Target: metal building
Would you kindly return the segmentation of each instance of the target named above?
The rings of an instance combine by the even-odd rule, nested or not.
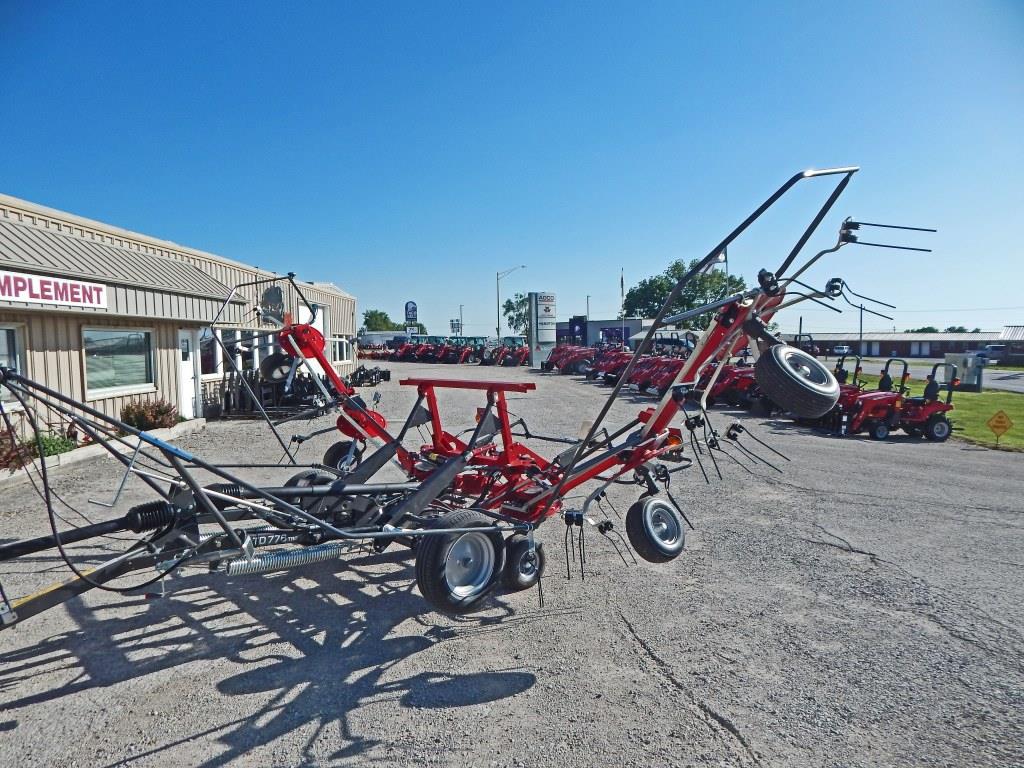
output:
[[[0,363],[116,417],[128,401],[163,399],[175,404],[184,418],[202,416],[207,405],[216,402],[226,365],[223,350],[208,329],[220,311],[217,331],[240,371],[257,367],[261,359],[274,350],[273,338],[265,335],[269,327],[255,311],[261,297],[258,288],[239,291],[228,301],[233,285],[274,276],[272,272],[0,194]],[[354,362],[355,298],[332,283],[297,283],[316,311],[314,322],[328,341],[328,356],[339,373],[349,373]],[[278,308],[301,322],[310,321],[310,311],[285,283]]]

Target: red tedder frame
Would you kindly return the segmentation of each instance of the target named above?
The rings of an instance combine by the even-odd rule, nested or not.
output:
[[[472,506],[535,525],[561,510],[563,499],[570,491],[591,480],[601,480],[602,487],[631,471],[644,476],[653,460],[682,460],[683,431],[670,425],[685,404],[687,394],[709,362],[723,359],[753,342],[778,343],[765,329],[765,324],[777,310],[795,301],[784,303],[788,281],[782,278],[858,169],[849,167],[801,172],[792,177],[677,282],[586,435],[553,460],[546,459],[515,440],[507,406],[506,392],[524,393],[535,389],[535,384],[429,378],[408,378],[400,383],[418,388],[414,414],[422,403],[430,414],[431,442],[412,452],[400,444],[413,420],[413,413],[397,438],[388,433],[386,419],[366,406],[325,357],[323,335],[309,324],[291,324],[278,331],[280,347],[303,360],[318,362],[336,391],[341,411],[336,424],[340,432],[356,440],[379,439],[393,450],[395,459],[411,479],[424,482],[448,459],[461,455],[468,461],[452,482],[452,493],[468,498]],[[669,316],[668,310],[689,280],[718,261],[720,253],[793,186],[804,179],[839,175],[838,183],[776,272],[760,271],[757,287],[684,313]],[[599,427],[658,329],[709,312],[717,313],[657,406],[641,410],[634,420],[611,434]],[[477,412],[478,423],[486,419],[498,440],[471,446],[444,430],[438,410],[437,389],[479,390],[485,394],[487,404]],[[825,250],[803,265],[790,281],[807,269]]]

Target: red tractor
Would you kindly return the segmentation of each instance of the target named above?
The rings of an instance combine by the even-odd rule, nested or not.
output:
[[[494,355],[494,365],[509,367],[515,367],[529,364],[529,346],[524,337],[504,337],[502,346],[497,349]]]
[[[874,439],[885,440],[893,429],[901,429],[912,437],[924,436],[931,441],[944,442],[951,435],[952,427],[947,414],[953,410],[952,399],[953,390],[959,385],[956,365],[939,362],[934,365],[922,397],[910,397],[906,382],[909,377],[905,361],[898,360],[905,366],[898,391],[881,390],[861,393],[854,402],[847,418],[845,431],[851,433],[866,432]],[[946,375],[945,387],[948,392],[944,401],[939,398],[943,385],[939,383],[938,368],[943,368]],[[888,375],[889,360],[882,374]]]
[[[735,407],[750,403],[750,397],[756,385],[753,366],[741,363],[736,364],[726,364],[722,366],[722,371],[710,389],[707,402],[710,406],[721,401]]]
[[[585,374],[591,369],[598,358],[598,351],[592,347],[568,346],[563,348],[562,352],[555,357],[554,353],[557,349],[552,352],[553,360],[549,357],[549,370],[557,369],[559,373],[568,374]]]

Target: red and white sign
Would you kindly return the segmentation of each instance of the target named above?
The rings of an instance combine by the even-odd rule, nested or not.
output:
[[[0,300],[67,306],[107,309],[107,286],[73,279],[29,274],[0,270]]]

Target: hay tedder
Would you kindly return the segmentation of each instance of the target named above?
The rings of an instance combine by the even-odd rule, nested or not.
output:
[[[828,290],[794,293],[800,275],[828,251],[811,256],[791,277],[786,274],[858,169],[849,167],[799,173],[787,181],[677,282],[644,339],[618,374],[611,392],[582,438],[540,436],[508,412],[507,395],[532,392],[534,383],[420,378],[402,380],[417,393],[411,411],[396,431],[336,373],[324,355],[324,337],[312,324],[288,324],[275,331],[280,374],[290,380],[299,368],[319,364],[327,379],[316,378],[329,408],[336,409],[338,439],[319,463],[306,466],[291,465],[216,464],[179,448],[8,369],[0,369],[0,383],[21,406],[21,413],[2,412],[3,423],[13,434],[19,417],[40,442],[40,426],[60,418],[103,447],[124,467],[124,475],[147,486],[154,500],[122,510],[113,507],[107,519],[75,527],[60,524],[59,507],[70,503],[54,494],[45,458],[29,470],[49,518],[50,534],[0,545],[0,562],[55,549],[75,578],[20,601],[0,596],[0,616],[7,627],[92,588],[119,591],[142,589],[185,567],[199,566],[214,574],[255,574],[341,558],[359,548],[380,552],[393,546],[413,550],[418,590],[433,608],[448,615],[473,611],[499,584],[506,592],[540,585],[546,559],[534,532],[546,519],[558,517],[565,523],[565,546],[583,544],[583,530],[595,529],[618,551],[628,543],[647,562],[668,562],[682,554],[690,520],[669,489],[674,475],[692,464],[683,451],[688,441],[696,458],[740,439],[743,428],[733,424],[722,436],[709,425],[704,402],[693,397],[693,388],[707,364],[749,346],[755,349],[757,383],[772,400],[794,414],[816,419],[833,407],[840,390],[831,372],[808,353],[780,342],[766,330],[767,318],[798,301],[826,296]],[[671,317],[669,310],[688,281],[717,261],[721,252],[799,182],[829,176],[837,183],[776,271],[760,270],[757,286]],[[659,328],[710,312],[714,317],[655,405],[643,408],[625,424],[605,428],[604,420]],[[135,535],[122,553],[87,572],[69,555],[68,546],[115,533]],[[481,400],[472,426],[461,433],[447,430],[442,421],[439,398],[454,389],[477,392]],[[600,512],[612,483],[636,486],[638,497],[625,515],[626,538]],[[279,471],[285,474],[272,485],[247,479],[250,470]],[[397,466],[404,478],[397,482],[377,479],[386,466]],[[409,447],[410,430],[428,429],[428,443]],[[131,572],[149,572],[142,584],[114,585]],[[556,456],[541,455],[538,443],[559,444]]]

